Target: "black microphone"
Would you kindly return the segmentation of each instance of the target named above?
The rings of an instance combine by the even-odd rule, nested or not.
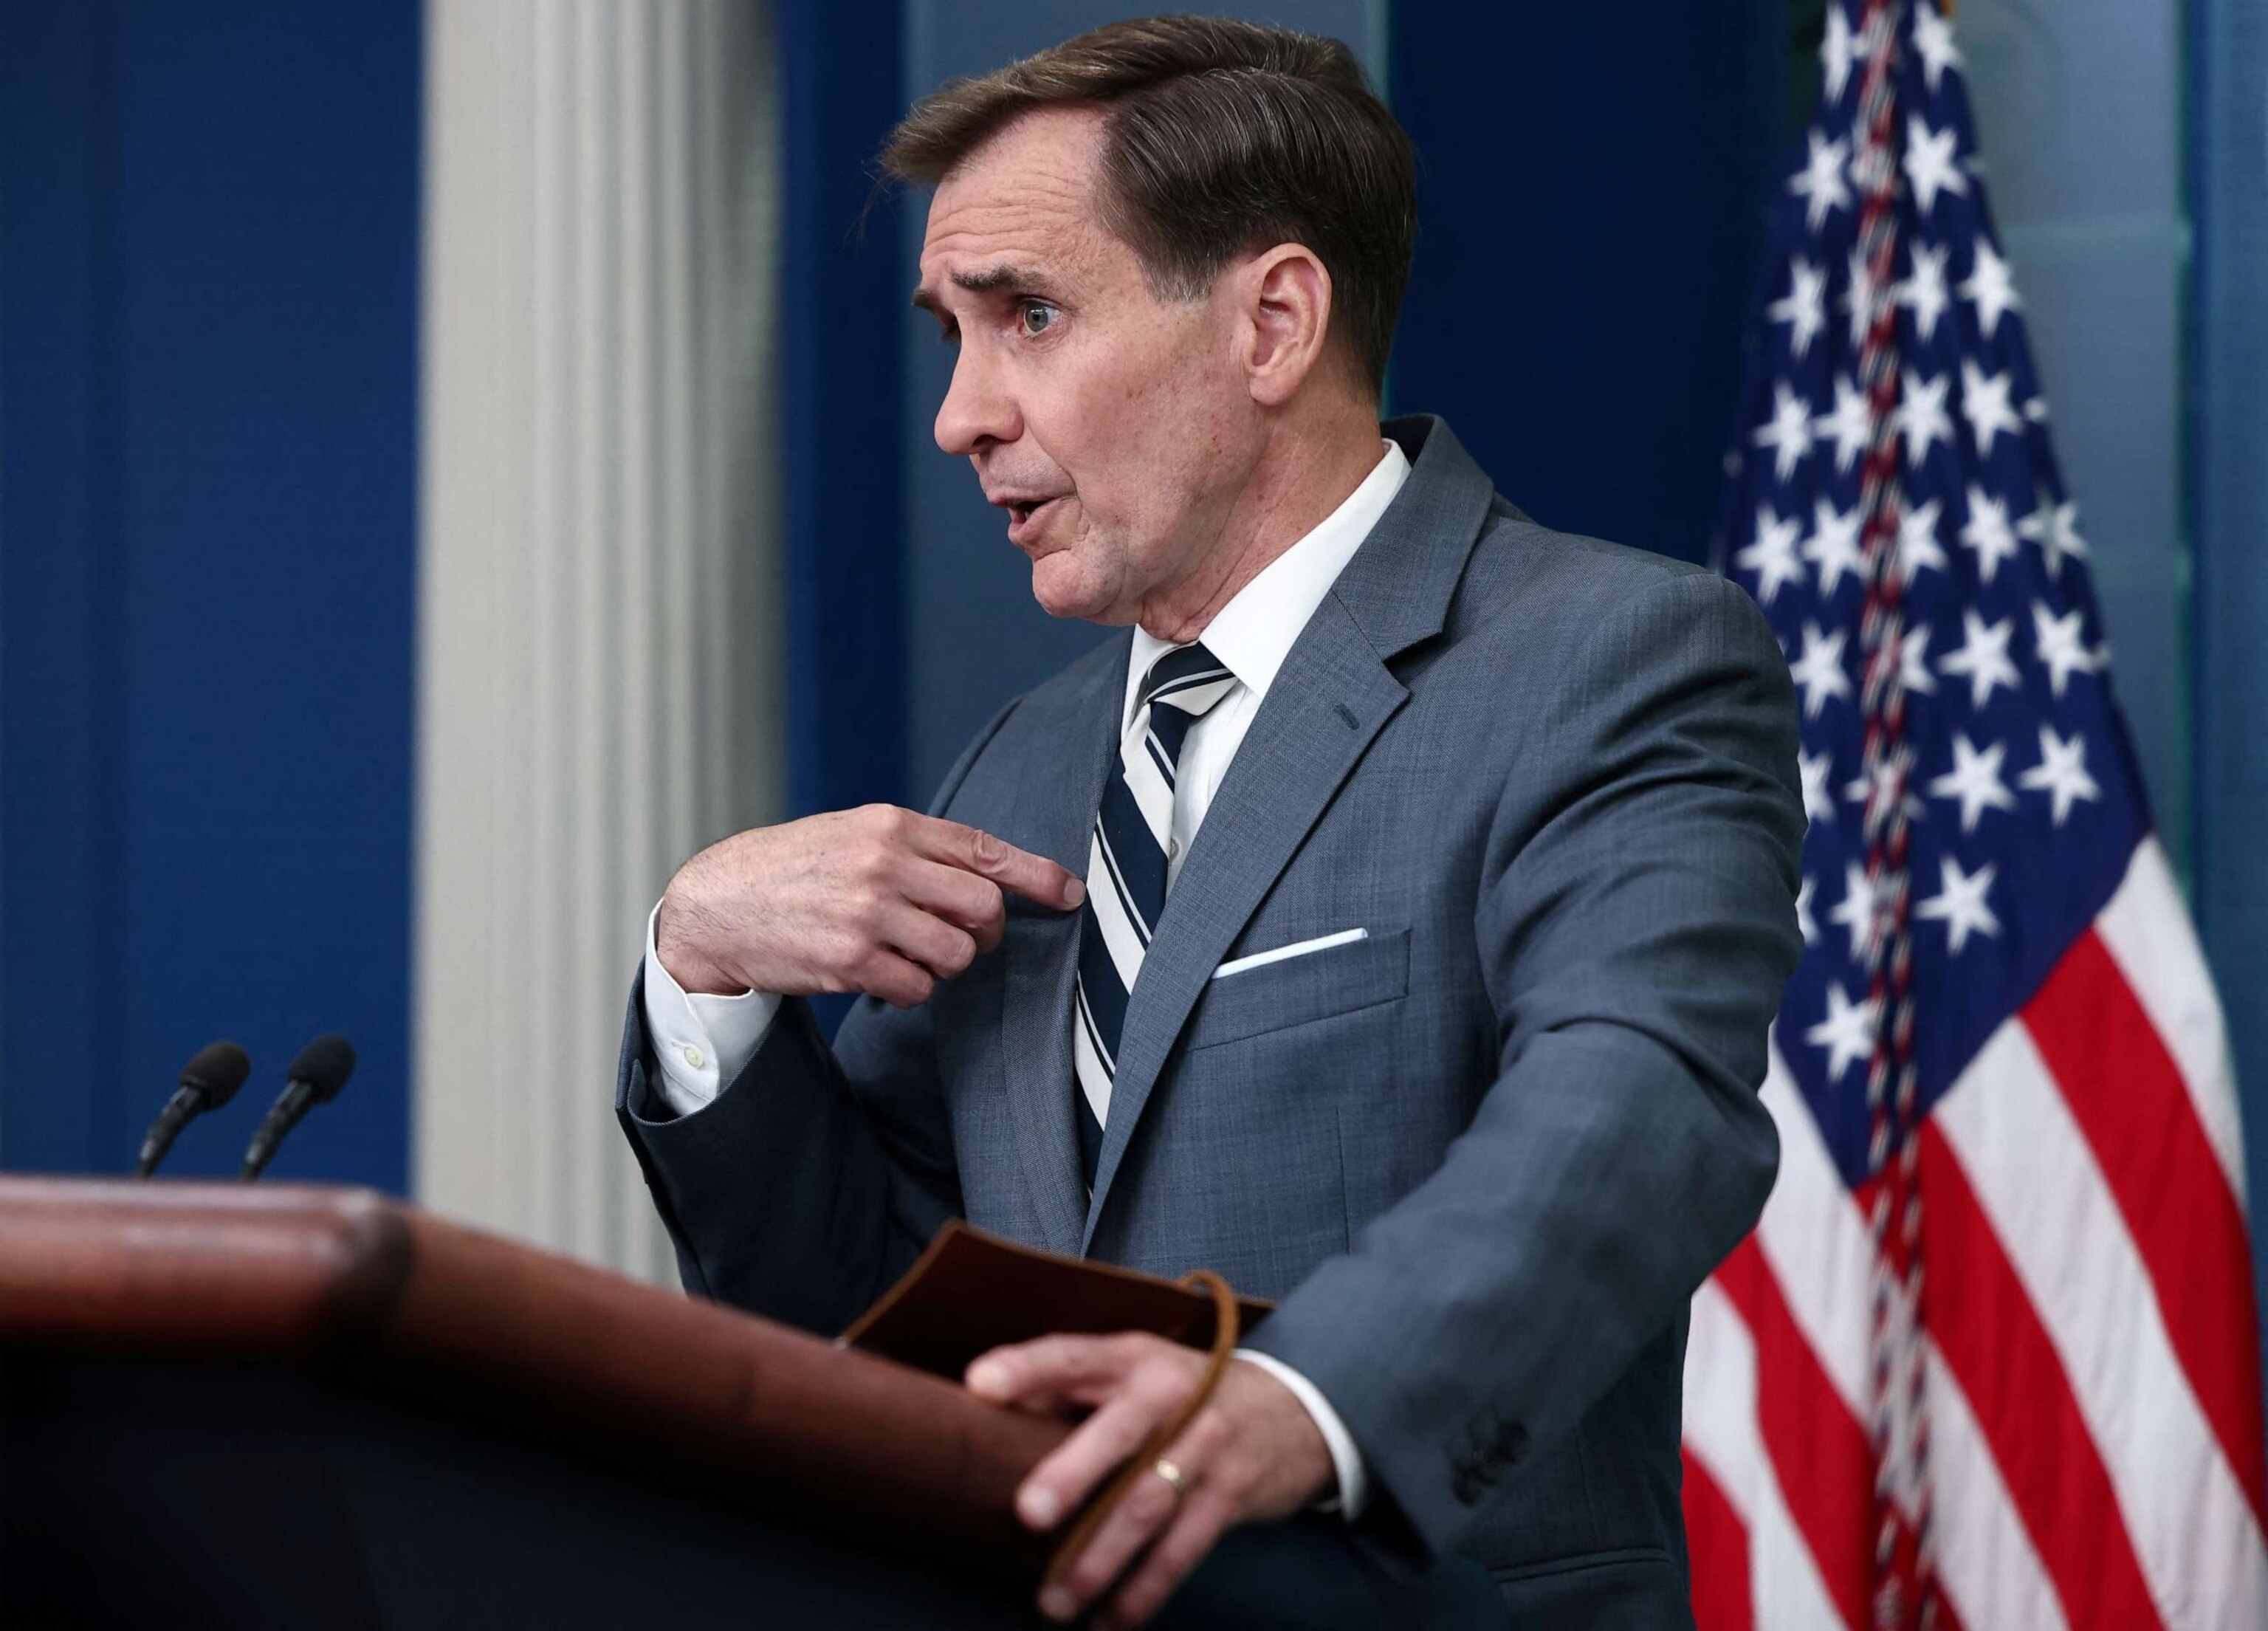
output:
[[[141,1146],[136,1170],[136,1178],[148,1178],[158,1166],[186,1125],[197,1115],[223,1106],[234,1096],[250,1072],[250,1062],[245,1051],[233,1041],[221,1040],[208,1044],[185,1066],[179,1077],[177,1089],[152,1123]]]
[[[246,1150],[239,1181],[250,1182],[259,1176],[285,1136],[314,1105],[335,1097],[353,1071],[356,1061],[353,1047],[342,1037],[326,1032],[306,1045],[289,1067],[286,1088],[259,1125]]]

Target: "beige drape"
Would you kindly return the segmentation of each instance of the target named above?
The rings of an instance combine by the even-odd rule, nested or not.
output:
[[[620,1025],[647,912],[676,862],[703,842],[775,816],[780,782],[775,368],[777,136],[768,7],[736,0],[429,0],[423,272],[414,1174],[416,1199],[451,1214],[642,1275],[667,1276],[666,1248],[610,1111]]]

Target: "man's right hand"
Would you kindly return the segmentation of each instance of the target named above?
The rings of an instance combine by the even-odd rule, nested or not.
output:
[[[740,832],[696,854],[681,868],[666,890],[656,927],[656,952],[672,977],[688,993],[733,993],[753,989],[793,995],[860,991],[905,1008],[926,1000],[938,980],[956,976],[1000,941],[1005,922],[1004,889],[1055,910],[1074,911],[1086,898],[1083,882],[1064,867],[976,829],[884,804]]]

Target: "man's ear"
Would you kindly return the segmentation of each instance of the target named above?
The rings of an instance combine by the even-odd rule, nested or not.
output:
[[[1294,242],[1264,251],[1241,268],[1240,281],[1244,297],[1244,363],[1253,399],[1265,406],[1279,406],[1291,399],[1319,365],[1327,343],[1333,295],[1330,275],[1313,251]]]

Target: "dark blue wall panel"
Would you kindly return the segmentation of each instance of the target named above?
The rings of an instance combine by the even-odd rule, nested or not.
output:
[[[17,0],[0,18],[0,1162],[11,1168],[120,1170],[185,1056],[217,1033],[243,1040],[259,1073],[241,1101],[182,1141],[179,1171],[227,1171],[292,1052],[318,1029],[344,1031],[364,1060],[355,1085],[297,1135],[276,1170],[403,1187],[407,1172],[420,39],[416,5],[249,0],[197,6]]]
[[[2268,151],[2261,142],[2260,111],[2268,102],[2268,18],[2253,0],[2200,0],[2190,9],[2190,207],[2195,228],[2189,355],[2189,481],[2193,566],[2193,904],[2227,1015],[2249,1149],[2252,1215],[2257,1230],[2268,1176],[2268,865],[2261,844],[2268,822]],[[2268,1260],[2259,1261],[2263,1312],[2268,1316]]]
[[[792,815],[905,798],[904,510],[897,444],[902,393],[897,320],[916,280],[899,257],[899,203],[874,196],[872,161],[903,108],[899,95],[900,0],[778,0],[777,23],[782,91],[784,497],[790,685],[789,787]]]
[[[1762,263],[1764,203],[1775,185],[1786,114],[1786,0],[1636,0],[1625,4],[1448,5],[1406,0],[1392,9],[1392,104],[1420,151],[1421,235],[1389,388],[1396,410],[1440,412],[1507,496],[1545,523],[1690,558],[1704,558],[1718,506],[1738,381],[1738,345]]]

